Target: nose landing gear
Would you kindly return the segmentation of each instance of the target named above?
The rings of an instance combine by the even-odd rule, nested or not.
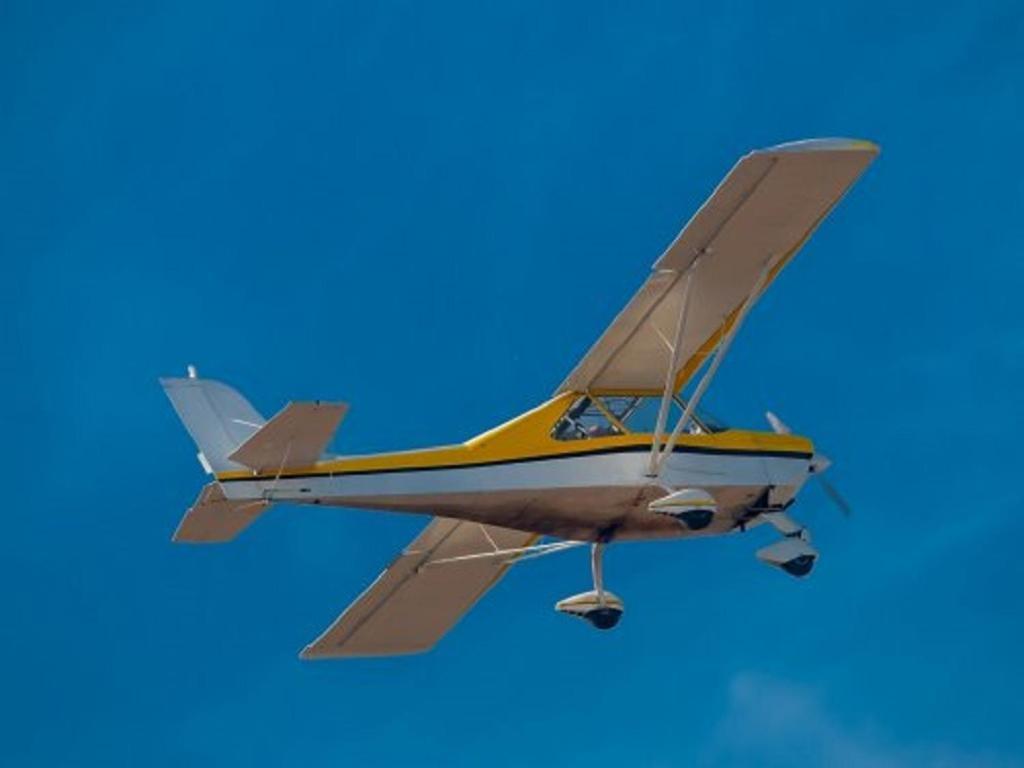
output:
[[[799,578],[807,576],[813,568],[819,555],[818,551],[811,545],[809,532],[795,522],[782,512],[763,513],[763,518],[779,531],[783,536],[782,540],[761,549],[756,553],[759,560],[779,568],[790,575]]]
[[[602,562],[604,543],[599,542],[592,545],[591,561],[594,589],[559,601],[555,606],[556,611],[584,619],[597,629],[606,630],[615,627],[619,622],[624,611],[624,602],[612,593],[603,588]]]

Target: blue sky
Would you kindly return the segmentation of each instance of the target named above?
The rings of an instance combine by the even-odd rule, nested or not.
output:
[[[0,550],[3,762],[22,765],[582,764],[939,766],[1024,764],[1024,734],[1018,723],[1022,670],[1020,433],[1024,346],[1019,310],[1024,193],[1019,147],[1024,75],[1024,13],[1018,3],[338,3],[53,3],[10,1],[0,4],[0,244],[7,490]],[[336,447],[351,452],[460,441],[545,399],[645,277],[651,263],[742,152],[783,141],[832,134],[873,139],[884,154],[757,307],[720,372],[707,404],[732,424],[759,427],[768,408],[814,439],[837,461],[831,474],[858,510],[846,521],[812,488],[794,513],[811,526],[824,558],[811,579],[799,583],[754,561],[768,531],[717,540],[614,546],[606,559],[607,582],[629,605],[620,629],[603,635],[553,613],[551,604],[589,584],[584,552],[537,561],[513,572],[429,656],[304,665],[296,655],[423,525],[418,518],[342,510],[278,508],[230,547],[172,547],[168,537],[204,481],[191,445],[155,381],[190,364],[238,386],[265,413],[294,398],[344,399],[353,405]]]

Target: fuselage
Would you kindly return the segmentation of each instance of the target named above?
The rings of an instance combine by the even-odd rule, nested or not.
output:
[[[679,487],[700,487],[714,496],[720,513],[703,534],[731,531],[768,487],[795,494],[807,477],[814,446],[804,437],[733,429],[710,433],[682,434],[658,477],[649,476],[653,434],[633,432],[572,440],[556,439],[553,428],[579,393],[565,393],[522,415],[465,443],[417,450],[335,458],[280,473],[224,472],[216,475],[229,499],[261,498],[275,501],[394,511],[446,516],[577,540],[601,540],[676,537],[690,533],[674,519],[648,511],[648,503]]]

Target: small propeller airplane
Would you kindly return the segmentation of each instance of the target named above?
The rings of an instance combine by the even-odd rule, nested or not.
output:
[[[751,307],[876,156],[879,147],[861,140],[821,139],[793,142],[743,156],[659,259],[640,289],[547,402],[462,444],[374,455],[336,456],[324,453],[349,406],[341,402],[291,402],[268,421],[239,393],[221,382],[199,378],[191,365],[187,377],[161,379],[161,384],[199,450],[198,459],[212,479],[178,525],[174,542],[229,542],[275,503],[310,504],[433,515],[427,526],[337,620],[299,654],[303,659],[410,654],[429,650],[515,563],[589,544],[594,590],[560,600],[554,608],[606,630],[618,624],[625,604],[603,585],[602,554],[611,542],[720,535],[767,523],[779,533],[778,541],[757,551],[757,558],[798,578],[809,574],[818,557],[807,530],[787,514],[809,477],[821,480],[827,493],[845,513],[850,507],[821,476],[831,463],[808,438],[794,435],[778,417],[767,413],[772,432],[727,428],[704,414],[699,404]]]

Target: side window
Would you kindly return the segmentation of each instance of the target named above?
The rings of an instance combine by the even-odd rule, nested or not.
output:
[[[661,397],[630,395],[607,395],[599,397],[582,396],[573,402],[554,427],[551,435],[558,440],[578,440],[625,434],[649,434],[654,432],[661,403]],[[696,434],[720,432],[729,428],[700,411],[691,416],[684,430],[685,434]],[[684,403],[676,396],[672,401],[666,419],[665,429],[670,432],[683,412]]]
[[[558,440],[578,440],[623,434],[621,430],[610,420],[603,409],[589,397],[584,396],[574,402],[556,424],[552,433],[553,437]]]
[[[660,406],[661,399],[654,397],[630,396],[611,396],[603,399],[609,408],[630,432],[641,433],[653,432]],[[675,412],[674,407],[669,415],[670,420]]]

